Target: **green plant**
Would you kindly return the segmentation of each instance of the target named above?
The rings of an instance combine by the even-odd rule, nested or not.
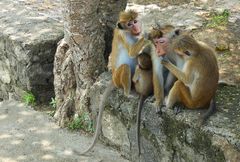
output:
[[[32,105],[32,106],[36,104],[36,99],[34,95],[33,96],[32,92],[26,92],[23,97],[23,102],[28,105]]]
[[[215,12],[210,15],[211,17],[207,24],[207,27],[215,27],[220,26],[227,25],[229,16],[230,16],[230,12],[226,9],[222,12],[221,13],[217,13]]]
[[[52,117],[53,117],[56,111],[54,110],[52,111],[47,112],[47,114],[51,116]]]
[[[52,97],[50,102],[49,105],[54,109],[56,109],[56,99]]]
[[[76,130],[80,129],[85,131],[88,132],[93,133],[94,131],[93,126],[93,122],[90,118],[88,113],[83,113],[83,114],[74,119],[70,124],[69,122],[68,128],[72,130]]]

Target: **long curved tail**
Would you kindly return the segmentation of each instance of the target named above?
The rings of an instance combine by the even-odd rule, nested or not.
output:
[[[108,83],[108,85],[103,94],[100,104],[99,108],[99,112],[97,120],[96,128],[95,133],[93,140],[91,144],[86,150],[81,153],[80,154],[80,155],[85,154],[91,150],[94,146],[96,143],[98,138],[101,131],[103,111],[104,109],[105,103],[112,90],[114,89],[114,86],[112,80]]]
[[[200,125],[204,124],[204,123],[210,116],[216,112],[216,101],[215,96],[214,96],[211,101],[208,109],[201,117],[200,120]]]
[[[146,97],[142,95],[141,94],[140,99],[138,104],[137,117],[137,139],[138,151],[138,155],[139,157],[141,153],[140,138],[140,128],[141,118],[141,114],[144,102],[147,97]]]

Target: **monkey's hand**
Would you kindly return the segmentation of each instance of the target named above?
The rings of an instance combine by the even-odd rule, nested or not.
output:
[[[169,64],[169,60],[166,58],[164,56],[161,62],[161,64],[165,65]]]

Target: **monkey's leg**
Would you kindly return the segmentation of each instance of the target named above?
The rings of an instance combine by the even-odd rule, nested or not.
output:
[[[182,82],[178,80],[179,81],[176,81],[172,89],[170,90],[169,95],[167,101],[167,107],[173,107],[176,102],[182,102],[185,106],[189,108],[193,108],[194,104],[193,100],[192,100],[190,92],[188,87],[185,86]]]
[[[164,94],[166,97],[169,93],[173,85],[176,80],[176,78],[173,74],[168,71],[169,72],[165,72],[167,73],[167,77],[165,82],[164,83]]]
[[[126,64],[122,64],[119,68],[115,70],[113,77],[113,81],[116,86],[116,87],[121,88],[125,89],[124,90],[124,93],[127,97],[130,93],[131,87],[131,71],[130,67]]]
[[[180,81],[178,81],[180,80],[176,81],[171,89],[167,98],[166,105],[167,108],[171,108],[173,107],[175,103],[180,101],[180,97],[179,99],[180,95],[179,84]]]
[[[161,113],[161,106],[163,106],[162,103],[163,105],[164,92],[162,84],[164,83],[160,83],[160,82],[157,75],[154,72],[153,75],[153,80],[154,96],[156,100],[155,102],[156,112],[157,113]]]
[[[185,86],[180,80],[178,84],[180,95],[180,99],[181,101],[187,108],[192,109],[198,108],[198,102],[193,100],[189,89],[187,86]]]

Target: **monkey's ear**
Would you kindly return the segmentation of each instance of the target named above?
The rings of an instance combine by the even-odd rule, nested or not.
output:
[[[191,54],[189,51],[185,51],[184,54],[186,54],[188,56],[192,55]]]
[[[121,29],[121,30],[125,29],[124,26],[125,25],[121,22],[117,22],[117,28]]]

